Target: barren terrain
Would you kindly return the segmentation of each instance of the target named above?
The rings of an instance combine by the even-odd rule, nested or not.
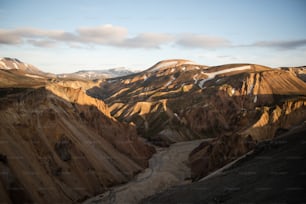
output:
[[[143,172],[139,174],[131,181],[124,185],[112,188],[104,194],[99,195],[84,202],[84,204],[97,203],[113,204],[116,203],[139,203],[142,199],[166,189],[172,186],[191,182],[190,178],[191,174],[190,169],[188,166],[188,156],[191,151],[204,140],[193,140],[195,141],[181,142],[172,145],[168,148],[160,148],[156,154],[149,160],[149,167]]]
[[[218,173],[213,176],[194,183],[171,188],[159,194],[153,196],[142,201],[142,203],[158,204],[165,203],[244,203],[306,203],[306,197],[306,142],[305,137],[306,133],[306,124],[297,128],[269,142],[259,144],[253,153],[240,160],[227,169]]]
[[[61,77],[43,72],[33,66],[12,58],[0,58],[0,172],[0,201],[6,203],[89,203],[138,203],[142,200],[151,203],[214,203],[227,202],[231,203],[248,202],[305,202],[304,164],[305,156],[304,142],[306,114],[306,88],[304,67],[295,67],[275,69],[255,64],[231,64],[216,66],[201,65],[187,60],[178,59],[161,61],[141,72],[119,77],[98,79]]]

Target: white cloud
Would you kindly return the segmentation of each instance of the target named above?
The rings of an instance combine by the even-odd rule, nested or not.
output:
[[[279,41],[258,41],[248,45],[232,45],[228,39],[220,37],[189,33],[172,35],[164,33],[140,33],[134,36],[129,36],[127,28],[124,27],[107,24],[106,25],[91,27],[83,27],[75,29],[75,31],[71,32],[60,30],[49,30],[33,28],[0,29],[0,44],[12,45],[25,44],[29,44],[40,47],[53,47],[60,44],[76,47],[85,47],[99,45],[116,47],[139,48],[159,48],[163,45],[172,43],[173,44],[185,48],[211,49],[220,48],[254,47],[265,48],[269,48],[290,50],[306,46],[306,39],[287,40]]]
[[[142,33],[137,36],[132,38],[128,38],[120,44],[119,43],[118,46],[129,47],[150,48],[158,48],[163,44],[165,44],[171,42],[173,38],[172,36],[168,34],[152,33]]]
[[[22,37],[20,35],[16,35],[11,32],[7,30],[0,30],[0,44],[18,44],[22,43]]]
[[[12,45],[17,44],[29,43],[35,46],[43,46],[43,47],[55,45],[59,43],[70,44],[72,43],[82,45],[86,45],[90,44],[97,45],[104,45],[117,47],[140,48],[158,48],[163,45],[170,43],[175,43],[183,47],[202,48],[213,48],[228,45],[229,42],[225,39],[217,37],[208,36],[191,34],[173,35],[162,33],[141,33],[135,36],[129,36],[128,31],[125,27],[115,26],[108,24],[107,25],[92,27],[84,27],[78,28],[73,32],[68,32],[60,30],[47,30],[32,28],[19,28],[10,30],[0,29],[0,44],[8,44]]]
[[[37,41],[49,39],[57,40],[61,38],[61,36],[67,35],[71,34],[63,31],[51,30],[45,30],[33,28],[19,28],[17,29],[10,30],[0,29],[0,43],[3,44],[20,44],[25,42],[29,42],[25,40],[31,39],[35,40],[32,42],[37,42]]]
[[[127,29],[123,27],[115,26],[113,26],[109,24],[106,25],[97,27],[78,28],[77,31],[78,37],[76,41],[82,42],[85,43],[93,43],[105,45],[110,44],[114,44],[122,42],[126,37],[128,33]]]
[[[298,39],[296,40],[291,40],[273,41],[259,41],[252,44],[249,46],[262,47],[267,47],[281,49],[295,49],[297,48],[306,46],[306,39]]]
[[[202,35],[196,34],[183,34],[177,41],[176,43],[181,46],[183,47],[192,48],[212,48],[225,47],[230,46],[230,42],[227,39],[219,37],[213,36]]]
[[[21,28],[10,30],[0,29],[0,44],[4,44],[13,45],[18,44],[29,43],[35,46],[49,47],[53,45],[53,46],[59,43],[65,43],[69,45],[72,43],[76,44],[85,45],[89,44],[100,45],[105,45],[119,47],[144,48],[158,48],[163,44],[171,41],[171,36],[167,34],[159,33],[140,33],[139,35],[132,37],[128,37],[128,30],[123,27],[108,24],[103,26],[91,27],[85,27],[79,28],[74,32],[68,32],[57,30],[45,30],[33,28]]]
[[[30,39],[28,40],[27,41],[27,42],[35,46],[39,47],[43,47],[47,48],[54,47],[56,43],[52,40],[36,40]]]

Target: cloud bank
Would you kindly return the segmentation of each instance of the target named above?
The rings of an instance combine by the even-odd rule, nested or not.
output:
[[[214,36],[210,36],[194,34],[184,34],[180,36],[176,43],[181,46],[183,47],[194,48],[212,48],[225,47],[230,46],[230,42],[227,39],[219,37]]]
[[[300,40],[295,40],[277,41],[262,41],[256,42],[250,46],[261,47],[267,47],[281,49],[295,49],[301,47],[306,46],[306,39],[298,39]]]
[[[168,34],[156,33],[142,33],[136,36],[132,37],[128,37],[128,31],[126,28],[117,26],[109,25],[102,25],[104,26],[92,27],[85,27],[76,29],[75,32],[68,32],[57,30],[46,30],[31,28],[22,28],[10,30],[0,29],[0,44],[15,45],[20,44],[24,44],[28,43],[35,46],[44,47],[49,47],[54,46],[60,43],[64,43],[68,44],[72,43],[82,45],[103,45],[119,47],[140,48],[157,48],[164,44],[171,42],[172,36]]]
[[[69,45],[72,44],[78,44],[79,46],[86,45],[97,45],[118,47],[137,48],[160,48],[162,45],[171,44],[177,45],[188,48],[213,48],[223,46],[227,44],[227,40],[221,38],[202,35],[186,34],[180,35],[178,36],[165,33],[141,33],[135,36],[129,36],[126,28],[118,26],[108,25],[102,25],[104,26],[78,28],[73,32],[68,32],[60,30],[47,30],[32,28],[2,29],[0,29],[0,44],[12,45],[27,44],[40,47],[52,47],[61,43]]]
[[[69,32],[61,30],[49,30],[33,28],[1,29],[0,30],[0,44],[11,45],[15,45],[28,44],[39,47],[54,47],[60,44],[64,44],[75,48],[90,45],[94,45],[133,48],[159,48],[164,45],[171,44],[175,46],[192,49],[212,49],[230,47],[234,47],[228,39],[216,36],[211,36],[189,33],[180,34],[176,35],[164,33],[141,33],[135,36],[129,36],[127,28],[108,24],[106,25],[91,27],[85,27],[77,28],[74,32]],[[247,46],[254,47],[261,47],[281,49],[295,49],[301,47],[306,46],[306,39],[297,39],[299,40],[277,41],[259,41],[249,45],[242,45],[237,47],[243,47]]]

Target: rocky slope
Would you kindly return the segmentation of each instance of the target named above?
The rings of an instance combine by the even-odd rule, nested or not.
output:
[[[293,129],[270,141],[259,143],[253,152],[238,160],[237,160],[225,169],[216,173],[212,176],[206,177],[200,181],[185,185],[174,187],[146,199],[141,203],[148,203],[152,204],[157,203],[234,203],[305,203],[306,199],[305,189],[306,185],[305,174],[306,170],[305,155],[306,151],[305,144],[306,125],[305,124],[295,129]]]
[[[294,74],[305,82],[306,82],[306,66],[302,66],[298,67],[283,67],[280,69],[292,72]]]
[[[10,65],[16,68],[14,64],[5,63],[5,67],[0,69],[0,118],[1,131],[0,168],[6,173],[1,175],[0,196],[16,203],[20,201],[51,202],[78,202],[101,192],[108,192],[109,187],[130,181],[135,174],[142,171],[148,164],[148,160],[154,152],[154,148],[147,145],[138,135],[143,136],[156,145],[166,146],[183,141],[212,138],[200,144],[189,155],[183,155],[182,158],[189,158],[192,179],[197,180],[225,165],[258,146],[262,141],[274,139],[306,121],[306,86],[301,69],[275,69],[255,64],[232,64],[208,67],[186,60],[177,59],[161,61],[145,71],[122,77],[90,81],[86,80],[62,79],[45,75],[34,75],[20,69],[6,68]],[[129,192],[121,189],[117,197],[128,194],[131,200],[135,200]],[[136,186],[130,189],[146,189],[145,186]],[[102,195],[103,199],[113,199],[113,193],[111,197]],[[125,185],[131,186],[133,182]]]
[[[190,158],[191,167],[194,179],[200,178],[204,176],[240,156],[253,148],[256,143],[260,141],[272,139],[280,134],[289,130],[297,125],[303,123],[306,119],[306,96],[302,87],[303,83],[295,84],[289,81],[293,76],[288,73],[275,72],[263,72],[258,78],[260,85],[254,84],[253,92],[249,93],[257,100],[254,104],[246,102],[249,98],[245,99],[245,104],[241,107],[238,106],[242,112],[233,124],[229,124],[230,128],[236,125],[238,131],[230,131],[226,133],[221,133],[212,143],[203,143],[191,153]],[[264,93],[266,94],[260,95],[257,93]],[[268,80],[263,80],[265,76]],[[291,87],[290,84],[295,85]],[[274,82],[269,84],[270,81]]]
[[[7,70],[3,76],[12,75],[14,83],[20,80],[23,84],[5,84],[0,90],[0,172],[0,190],[1,202],[16,203],[32,202],[39,203],[72,203],[79,202],[98,193],[103,192],[113,185],[124,183],[131,179],[148,165],[148,160],[154,152],[154,148],[147,145],[138,136],[134,126],[121,123],[112,117],[107,106],[101,101],[88,96],[83,88],[77,88],[83,82],[67,81],[61,82],[54,80],[36,79],[26,79],[26,75],[15,74],[12,70]]]
[[[50,77],[55,77],[55,75],[53,74],[44,72],[40,70],[36,67],[32,65],[21,61],[15,58],[10,58],[6,57],[4,58],[0,58],[0,70],[9,70],[14,72],[20,75],[24,75],[28,77],[37,79],[41,78]]]
[[[136,75],[104,81],[98,87],[88,90],[89,94],[103,99],[110,106],[111,114],[120,120],[135,123],[139,133],[155,144],[165,146],[180,141],[202,138],[216,138],[211,142],[204,142],[190,154],[190,164],[192,171],[192,178],[196,180],[219,168],[250,150],[260,141],[271,139],[283,132],[288,130],[306,120],[306,83],[300,79],[298,73],[285,69],[272,69],[264,66],[248,64],[234,64],[211,67],[197,65],[188,61],[170,60],[158,63],[149,69]]]
[[[121,121],[132,122],[136,125],[140,134],[159,145],[168,145],[174,142],[200,138],[214,137],[220,134],[240,131],[244,128],[254,125],[262,115],[264,106],[273,106],[278,103],[281,107],[284,101],[297,97],[306,95],[306,84],[290,71],[273,69],[259,65],[241,64],[235,64],[212,67],[203,66],[183,60],[170,60],[160,62],[149,69],[138,74],[104,81],[98,86],[88,90],[88,94],[104,100],[109,105],[112,115]]]

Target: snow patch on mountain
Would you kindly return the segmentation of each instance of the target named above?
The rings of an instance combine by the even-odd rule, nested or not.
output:
[[[256,103],[258,98],[258,97],[259,96],[255,95],[253,102]]]
[[[171,85],[174,80],[175,80],[177,79],[173,76],[171,76],[171,79],[167,82],[165,86],[167,87],[167,86]]]
[[[199,83],[198,86],[202,89],[203,89],[205,82],[206,82],[213,79],[218,75],[237,71],[247,70],[251,68],[250,65],[246,65],[246,66],[235,67],[233,68],[222,70],[214,72],[208,73],[202,71],[202,74],[204,74],[208,76],[206,79],[202,79]]]
[[[18,70],[22,72],[20,73],[24,72],[37,75],[50,75],[47,73],[45,73],[41,71],[37,68],[31,65],[25,63],[15,58],[11,58],[5,57],[4,58],[0,58],[0,69],[9,70]]]
[[[204,79],[199,82],[198,86],[202,89],[204,88],[204,83],[207,81],[213,79],[211,78],[206,78],[208,79]]]
[[[61,78],[75,78],[91,80],[97,79],[108,78],[114,78],[132,74],[136,73],[124,67],[117,67],[119,68],[114,68],[103,70],[82,70],[74,73],[58,74],[60,75],[56,75]]]
[[[197,78],[198,74],[196,74],[193,76],[194,84],[197,84],[198,80]]]
[[[146,75],[144,75],[143,79],[145,82],[148,78]]]

